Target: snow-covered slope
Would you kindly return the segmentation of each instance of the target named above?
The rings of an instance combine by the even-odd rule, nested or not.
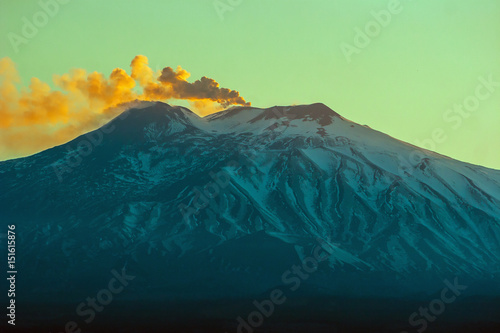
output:
[[[127,267],[138,275],[137,296],[156,297],[160,294],[187,298],[256,295],[284,282],[280,277],[290,266],[311,254],[318,244],[329,244],[329,258],[307,283],[315,290],[324,294],[369,295],[412,295],[440,290],[443,278],[463,277],[477,283],[469,288],[479,294],[493,293],[500,270],[500,171],[464,163],[421,149],[345,119],[322,104],[268,108],[234,108],[202,118],[185,108],[155,103],[142,108],[130,109],[104,127],[65,144],[29,157],[0,163],[0,206],[2,225],[16,223],[22,256],[19,263],[28,285],[34,285],[28,296],[73,289],[75,300],[113,268]]]

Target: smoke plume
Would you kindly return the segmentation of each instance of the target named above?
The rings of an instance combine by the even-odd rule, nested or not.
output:
[[[36,78],[32,78],[28,86],[23,88],[14,62],[8,57],[0,59],[0,160],[30,154],[70,140],[79,135],[96,128],[114,117],[123,110],[117,106],[137,100],[187,100],[199,115],[206,115],[220,110],[230,105],[250,105],[237,91],[220,87],[219,83],[210,78],[204,77],[193,82],[187,82],[191,74],[179,67],[175,70],[168,66],[156,74],[149,66],[147,57],[138,54],[131,62],[131,74],[120,68],[114,69],[108,77],[98,72],[87,73],[84,69],[74,69],[67,74],[53,76],[53,82],[56,89],[52,89],[48,84]]]

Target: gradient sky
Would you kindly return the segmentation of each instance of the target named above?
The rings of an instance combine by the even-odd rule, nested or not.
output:
[[[388,23],[348,60],[341,48],[348,44],[355,46],[356,28],[364,29],[374,18],[372,13],[391,8],[392,1],[328,0],[219,0],[162,0],[154,1],[74,0],[60,6],[58,13],[16,52],[8,37],[9,31],[22,36],[23,16],[30,20],[41,8],[38,1],[26,0],[20,1],[0,0],[0,58],[9,56],[16,64],[25,86],[33,76],[51,84],[53,74],[63,74],[76,67],[108,74],[117,66],[129,71],[131,61],[138,53],[147,56],[151,67],[156,70],[169,66],[175,68],[179,65],[189,71],[193,80],[205,76],[211,77],[227,88],[238,90],[245,99],[258,107],[322,102],[350,120],[367,125],[399,139],[421,146],[431,138],[435,129],[441,129],[440,142],[425,147],[460,160],[500,169],[500,155],[498,151],[500,139],[500,86],[482,87],[480,76],[500,83],[500,0],[402,0]],[[454,104],[472,103],[479,90],[481,99],[469,116],[452,111]],[[229,6],[231,10],[220,12],[216,6]]]

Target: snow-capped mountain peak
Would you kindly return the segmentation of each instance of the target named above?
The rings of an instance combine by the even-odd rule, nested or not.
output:
[[[194,292],[208,297],[213,292],[234,297],[262,292],[274,286],[285,266],[305,256],[320,239],[337,246],[314,283],[323,293],[343,293],[342,284],[356,285],[354,293],[367,295],[414,294],[441,283],[437,277],[459,275],[480,281],[476,293],[488,293],[500,271],[500,172],[454,160],[413,146],[346,119],[322,104],[267,108],[237,107],[201,118],[186,108],[153,103],[128,110],[102,128],[59,146],[29,157],[0,163],[0,209],[5,221],[16,221],[19,228],[19,245],[27,255],[21,264],[25,276],[33,276],[40,291],[73,284],[79,276],[86,276],[87,263],[105,272],[110,262],[121,262],[144,272],[143,280],[167,293],[198,285],[186,277],[200,275],[205,280]],[[41,281],[35,271],[43,264],[48,281]],[[80,149],[88,141],[93,146],[90,152]],[[224,289],[229,282],[242,288]],[[169,276],[168,284],[157,276]],[[278,259],[265,249],[281,254]],[[252,256],[246,252],[249,247],[255,249]]]

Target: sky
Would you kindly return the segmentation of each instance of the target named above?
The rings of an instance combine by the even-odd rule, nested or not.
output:
[[[27,155],[68,141],[115,115],[106,108],[131,99],[159,99],[188,106],[202,115],[235,103],[261,107],[322,102],[346,118],[386,133],[396,138],[469,163],[500,169],[499,141],[500,107],[500,2],[496,0],[303,0],[172,0],[168,1],[66,0],[16,1],[0,0],[0,160]],[[133,73],[130,65],[134,58],[136,66]],[[106,89],[95,92],[96,84]]]

